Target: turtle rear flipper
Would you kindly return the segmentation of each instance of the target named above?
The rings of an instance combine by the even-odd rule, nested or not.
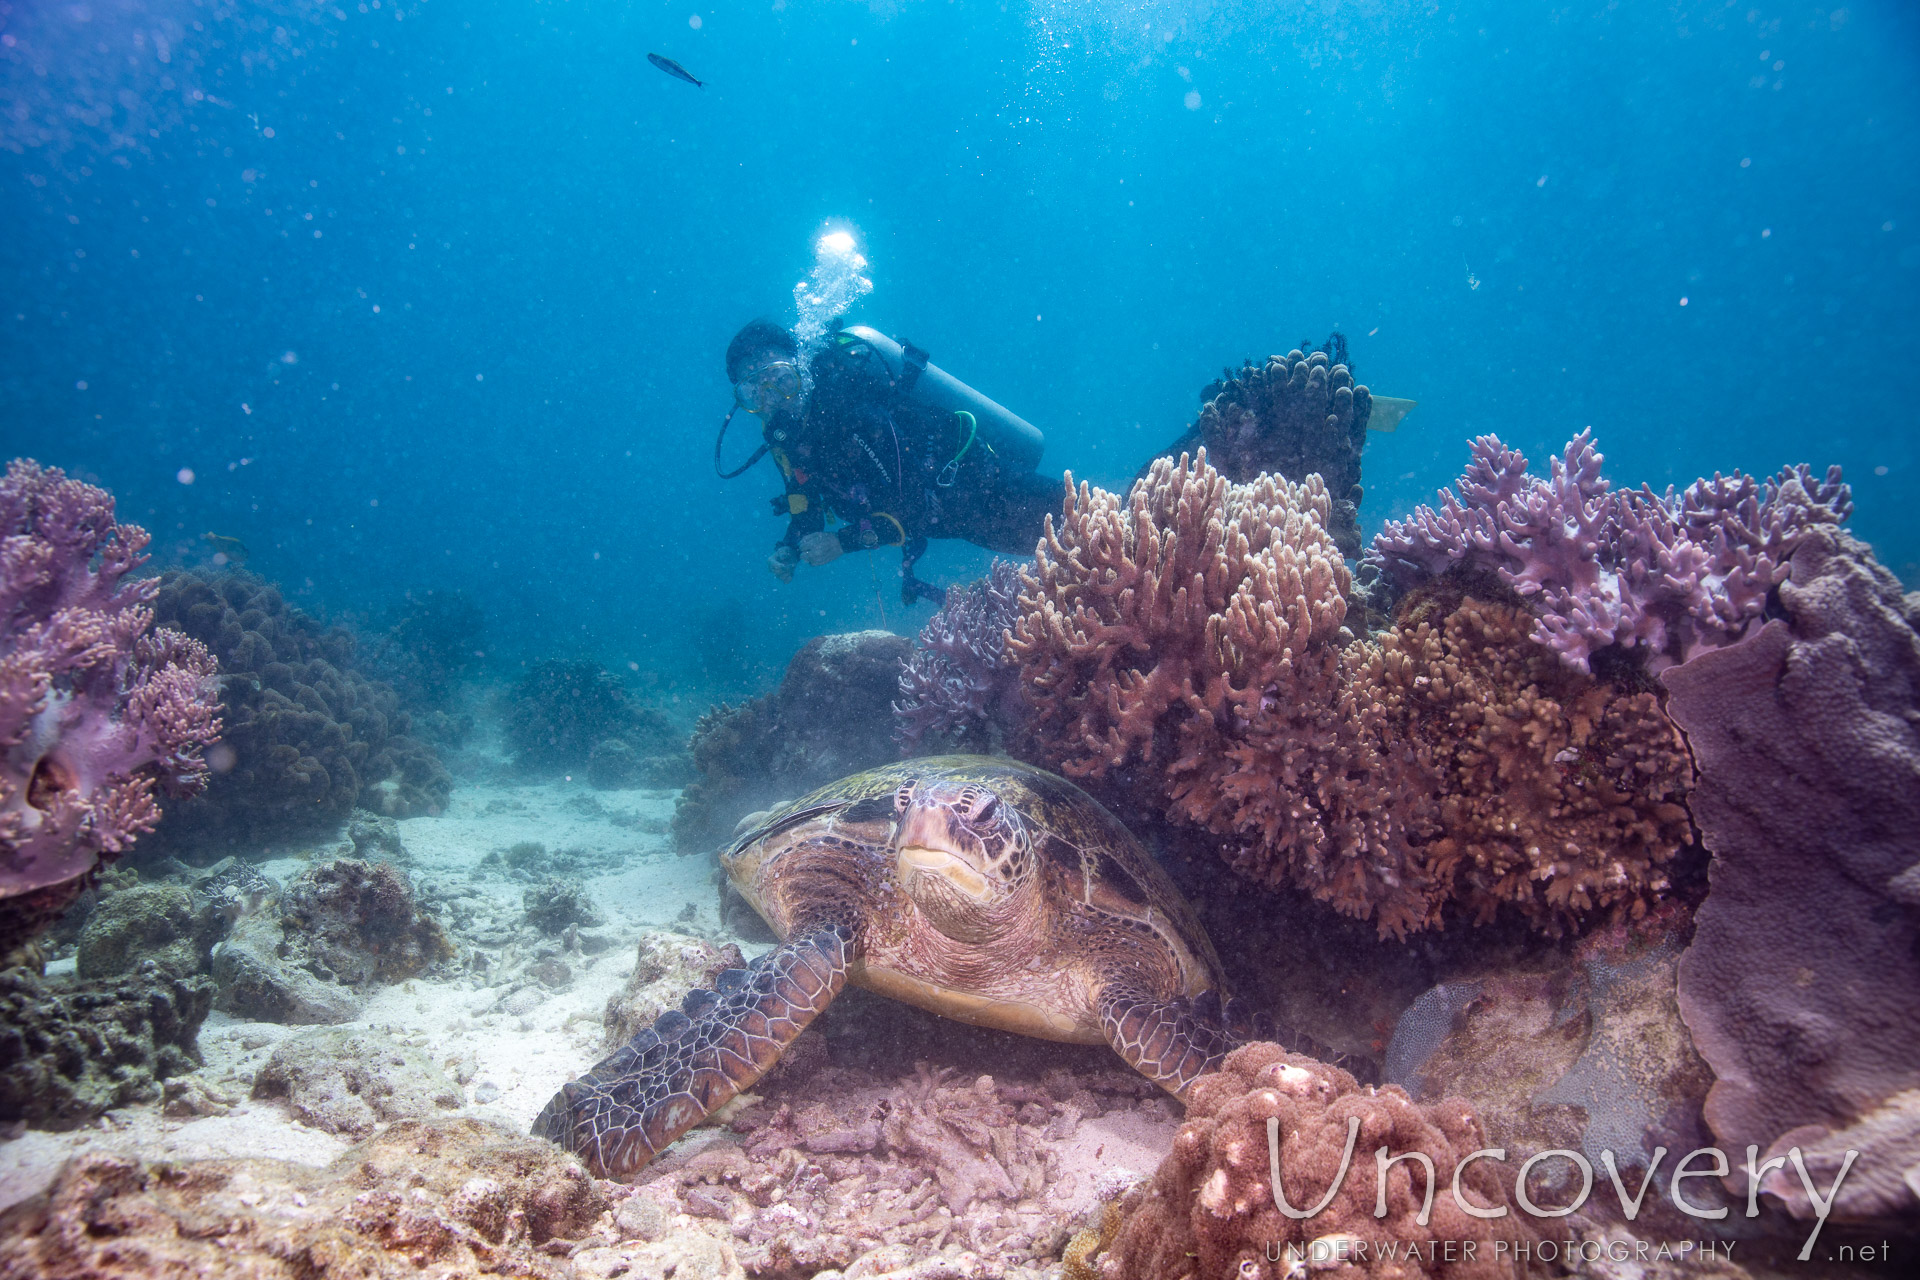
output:
[[[1210,989],[1193,998],[1161,999],[1122,987],[1103,992],[1100,1007],[1102,1024],[1109,1043],[1120,1056],[1143,1075],[1184,1100],[1187,1088],[1198,1076],[1218,1069],[1223,1058],[1241,1041],[1229,1028],[1219,995]]]
[[[856,952],[856,936],[844,925],[829,925],[794,938],[742,968],[721,973],[713,990],[698,989],[688,994],[680,1010],[668,1012],[578,1079],[563,1086],[535,1119],[531,1132],[579,1155],[595,1175],[619,1178],[637,1171],[679,1136],[766,1073],[804,1029],[843,989]]]

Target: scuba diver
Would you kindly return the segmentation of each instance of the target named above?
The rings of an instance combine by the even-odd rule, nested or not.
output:
[[[799,343],[786,328],[764,318],[748,323],[728,344],[725,367],[736,398],[715,442],[715,468],[724,480],[739,476],[770,452],[786,483],[772,506],[790,520],[767,565],[783,583],[791,580],[797,564],[823,565],[848,552],[899,546],[902,602],[943,599],[942,591],[914,577],[914,566],[932,538],[958,538],[997,552],[1030,555],[1042,533],[1044,517],[1062,501],[1063,480],[1036,472],[1044,441],[1038,429],[928,362],[928,352],[864,326],[835,326],[804,368]],[[723,471],[720,447],[735,413],[742,410],[759,417],[763,441],[742,466]]]

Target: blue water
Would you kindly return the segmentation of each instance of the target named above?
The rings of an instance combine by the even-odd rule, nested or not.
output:
[[[1920,387],[1920,19],[1908,3],[1228,3],[610,3],[15,1],[0,7],[0,422],[5,448],[98,480],[155,533],[159,564],[204,562],[207,530],[244,540],[256,569],[319,612],[373,614],[410,588],[462,589],[481,602],[498,661],[584,652],[674,693],[706,659],[708,683],[754,686],[808,634],[921,621],[897,604],[894,554],[849,557],[779,586],[762,564],[778,535],[771,464],[730,485],[713,478],[712,434],[730,399],[719,356],[732,331],[756,313],[791,320],[791,292],[823,227],[855,230],[875,285],[852,317],[917,340],[943,365],[1045,429],[1048,464],[1115,488],[1195,415],[1198,390],[1225,364],[1345,332],[1361,382],[1422,403],[1397,435],[1373,435],[1365,461],[1369,530],[1458,474],[1470,435],[1496,430],[1537,460],[1592,424],[1617,480],[1683,483],[1716,469],[1843,463],[1859,503],[1853,527],[1911,582],[1920,581],[1915,405]],[[922,563],[926,578],[971,577],[986,557],[949,543]],[[649,66],[655,50],[708,82],[699,90]]]

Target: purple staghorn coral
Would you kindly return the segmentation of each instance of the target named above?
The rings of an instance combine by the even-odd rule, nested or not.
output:
[[[1458,566],[1492,571],[1528,602],[1537,619],[1532,637],[1584,671],[1593,652],[1611,645],[1648,650],[1659,667],[1740,639],[1786,574],[1788,558],[1811,528],[1843,522],[1853,505],[1837,466],[1817,481],[1806,466],[1789,467],[1765,482],[1738,472],[1657,496],[1649,487],[1615,491],[1600,471],[1603,459],[1584,430],[1553,461],[1547,479],[1529,474],[1526,457],[1490,434],[1473,441],[1473,459],[1453,490],[1441,490],[1438,508],[1422,505],[1405,520],[1389,521],[1375,540],[1368,559],[1403,591]]]
[[[901,701],[895,703],[896,737],[905,755],[917,754],[929,737],[985,750],[996,725],[1004,729],[1017,711],[1017,671],[1006,652],[1005,637],[1019,612],[1020,565],[996,557],[987,576],[965,586],[950,587],[944,604],[921,631],[915,652],[902,670],[900,682]]]
[[[64,908],[102,857],[120,853],[161,817],[153,795],[156,783],[172,795],[190,794],[205,783],[204,749],[219,736],[214,661],[202,645],[168,630],[148,632],[155,581],[125,577],[145,560],[146,531],[135,525],[115,523],[112,495],[28,460],[14,460],[0,481],[0,754],[0,953],[29,937]]]

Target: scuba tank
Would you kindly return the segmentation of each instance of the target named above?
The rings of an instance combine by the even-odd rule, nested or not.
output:
[[[928,353],[910,343],[903,344],[866,325],[850,325],[835,330],[827,340],[833,348],[863,343],[881,360],[898,394],[940,413],[969,415],[977,427],[977,441],[988,447],[1003,467],[1018,471],[1036,469],[1044,448],[1044,436],[1036,427],[928,361]]]

